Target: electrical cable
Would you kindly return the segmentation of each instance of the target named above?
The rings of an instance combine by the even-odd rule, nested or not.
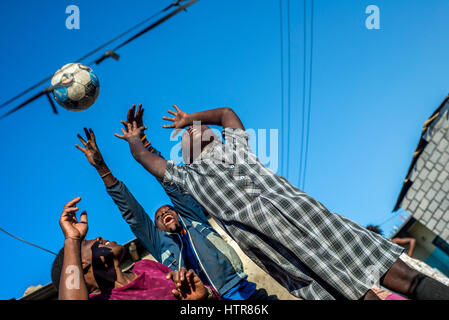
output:
[[[22,242],[35,247],[42,250],[52,254],[54,255],[58,255],[56,253],[44,248],[32,243],[22,239],[8,232],[2,228],[0,228],[0,232],[1,231],[10,236]]]
[[[113,42],[125,35],[156,16],[174,6],[179,7],[175,10],[171,11],[171,12],[152,24],[148,27],[134,35],[114,48],[114,50],[109,50],[101,57],[86,65],[88,65],[101,63],[105,58],[112,57],[118,60],[118,55],[113,51],[122,47],[156,27],[186,8],[199,0],[192,0],[182,6],[179,2],[187,0],[177,0],[169,6],[151,16],[133,27],[132,27],[118,36],[90,52],[76,61],[79,62],[83,60]],[[19,98],[25,94],[41,85],[52,78],[53,75],[41,80],[41,81],[0,105],[1,108],[7,105],[11,102]],[[0,117],[1,119],[17,111],[23,107],[46,93],[46,89],[43,91],[30,98],[26,101]]]
[[[304,173],[302,179],[302,190],[304,190],[305,186],[306,177],[307,169],[308,153],[310,133],[311,111],[312,92],[313,58],[314,33],[314,0],[311,0],[311,17],[310,30],[311,28],[310,35],[310,54],[309,77],[309,81],[308,104],[308,116],[306,134],[305,143],[306,143],[305,147],[304,156]]]
[[[280,58],[281,90],[281,144],[281,153],[283,156],[282,158],[280,172],[284,175],[283,171],[284,169],[284,156],[285,152],[284,137],[285,128],[284,119],[285,115],[284,96],[284,61],[283,38],[283,17],[282,4],[282,0],[279,1],[280,7]]]

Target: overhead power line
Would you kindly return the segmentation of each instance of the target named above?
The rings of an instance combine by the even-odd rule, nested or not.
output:
[[[299,174],[299,188],[302,189],[302,180],[303,164],[304,150],[305,120],[306,114],[305,116],[306,102],[306,89],[307,53],[307,1],[303,0],[303,79],[302,102],[302,106],[301,129],[300,155]]]
[[[88,53],[75,62],[80,62],[102,49],[121,38],[125,35],[136,29],[166,11],[173,7],[177,7],[177,8],[144,29],[118,45],[113,50],[109,50],[99,58],[86,65],[98,64],[97,65],[107,58],[111,57],[118,60],[119,56],[114,51],[126,45],[169,19],[181,11],[186,10],[185,9],[199,0],[191,0],[182,6],[181,3],[187,0],[177,0],[165,8],[154,14],[117,36]],[[45,83],[53,77],[53,75],[49,76],[0,105],[0,108],[2,108]],[[0,119],[5,117],[17,111],[38,98],[51,91],[51,87],[45,89],[41,92],[38,93],[0,117]],[[56,114],[55,109],[53,103],[52,108]]]
[[[288,177],[289,168],[290,148],[290,125],[291,119],[290,121],[291,111],[291,38],[290,7],[290,0],[287,0],[287,45],[288,53],[287,57],[288,57],[288,64],[287,68],[288,72],[287,83],[288,81],[287,96],[287,144],[288,152],[287,150],[286,169],[286,176]]]
[[[2,228],[0,228],[0,232],[1,231],[10,236],[22,242],[37,248],[52,254],[54,255],[58,255],[56,253],[44,248],[30,242],[24,240],[8,232]]]
[[[280,7],[280,70],[281,80],[280,78],[281,84],[281,140],[281,148],[282,160],[280,161],[281,165],[281,171],[280,169],[281,174],[285,175],[283,171],[284,169],[285,148],[284,137],[285,128],[284,119],[285,115],[284,96],[284,54],[283,45],[284,47],[283,40],[283,19],[282,0],[279,1]]]
[[[308,117],[307,124],[305,141],[304,164],[304,171],[302,179],[302,188],[304,191],[306,178],[307,168],[308,155],[309,145],[310,130],[311,114],[312,93],[313,67],[313,57],[314,35],[314,0],[311,0],[311,15],[310,30],[311,28],[310,35],[310,53],[309,76],[309,81],[308,104],[308,112],[307,110]]]

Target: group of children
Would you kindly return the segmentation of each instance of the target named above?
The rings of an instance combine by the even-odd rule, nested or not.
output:
[[[383,287],[411,299],[449,299],[449,288],[409,267],[398,258],[404,249],[338,214],[329,212],[324,205],[303,192],[262,164],[249,147],[248,136],[239,118],[231,108],[221,108],[188,114],[175,107],[162,119],[172,122],[163,128],[184,129],[181,144],[185,165],[176,165],[174,161],[165,159],[148,140],[143,122],[143,110],[140,104],[136,112],[135,105],[130,108],[121,134],[114,134],[119,138],[127,141],[132,155],[161,185],[172,202],[159,208],[154,215],[154,222],[123,183],[113,175],[100,152],[92,129],[85,129],[85,138],[78,136],[83,146],[76,146],[96,169],[108,192],[136,237],[158,262],[143,260],[137,262],[129,272],[122,272],[119,265],[124,255],[124,248],[113,241],[107,241],[99,237],[92,240],[84,240],[88,229],[86,212],[77,217],[79,197],[66,204],[60,219],[60,225],[65,236],[64,248],[57,255],[52,268],[52,280],[59,293],[59,299],[168,300],[180,299],[185,300],[217,299],[230,300],[277,300],[248,280],[241,261],[232,247],[223,240],[206,218],[206,212],[235,240],[244,253],[288,290],[294,296],[305,299],[372,299],[377,296],[374,288]],[[223,126],[224,143],[213,133],[208,124]]]

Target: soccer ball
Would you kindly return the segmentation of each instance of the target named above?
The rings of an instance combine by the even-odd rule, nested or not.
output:
[[[65,65],[54,74],[52,78],[51,83],[53,90],[53,95],[58,104],[67,109],[73,111],[80,111],[89,108],[96,100],[98,96],[100,87],[98,79],[92,69],[79,63],[71,63]]]

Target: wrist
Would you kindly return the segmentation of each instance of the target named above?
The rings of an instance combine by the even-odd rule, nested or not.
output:
[[[130,144],[137,145],[135,144],[140,144],[142,143],[142,139],[140,137],[136,136],[132,136],[128,138],[128,143]]]
[[[187,123],[185,127],[187,127],[193,124],[193,122],[197,119],[194,119],[193,114],[188,114],[186,115]]]
[[[64,247],[69,246],[80,246],[82,239],[78,237],[74,237],[66,236],[64,243]]]
[[[95,166],[96,169],[100,176],[102,176],[107,173],[110,172],[110,171],[107,165],[103,162],[103,163],[97,166]]]

